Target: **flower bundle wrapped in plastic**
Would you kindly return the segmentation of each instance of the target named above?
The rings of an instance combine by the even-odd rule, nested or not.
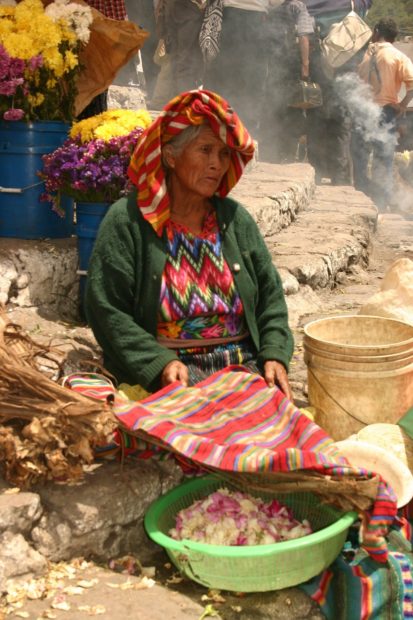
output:
[[[149,113],[144,110],[111,110],[73,124],[69,138],[54,152],[43,156],[43,170],[38,174],[45,182],[45,192],[41,199],[53,202],[55,210],[59,212],[61,194],[70,196],[79,201],[100,202],[113,202],[129,191],[131,186],[126,173],[130,158],[138,138],[151,121]]]
[[[56,0],[45,8],[41,0],[23,0],[17,4],[10,0],[3,0],[0,5],[0,118],[7,120],[60,120],[67,121],[73,119],[75,98],[77,93],[76,81],[81,68],[79,64],[79,53],[89,40],[91,23],[93,19],[90,7],[73,3],[68,0]]]
[[[270,544],[302,537],[313,532],[307,519],[300,522],[295,519],[290,509],[275,499],[268,502],[241,492],[232,492],[225,488],[221,488],[214,492],[206,498],[195,502],[189,507],[180,511],[176,519],[176,527],[169,531],[169,535],[176,540],[182,540],[186,539],[208,544],[233,546]]]

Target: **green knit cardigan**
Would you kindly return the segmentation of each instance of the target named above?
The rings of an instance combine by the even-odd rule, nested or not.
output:
[[[112,205],[100,226],[90,262],[84,303],[87,320],[103,351],[105,367],[121,382],[140,385],[150,391],[159,387],[159,377],[166,364],[177,358],[176,353],[159,344],[156,338],[158,309],[162,276],[167,256],[166,239],[158,237],[151,226],[142,216],[136,204],[136,194],[133,193]],[[280,277],[272,263],[271,257],[255,222],[244,207],[232,199],[214,197],[213,201],[222,238],[223,255],[232,271],[235,283],[243,304],[246,322],[257,353],[257,363],[261,369],[265,360],[278,360],[288,369],[293,350],[293,338],[288,325],[288,314]]]

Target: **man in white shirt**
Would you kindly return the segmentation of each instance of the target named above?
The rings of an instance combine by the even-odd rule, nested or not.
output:
[[[397,23],[391,18],[383,18],[375,25],[371,44],[358,68],[358,73],[361,79],[371,86],[371,100],[376,104],[376,108],[366,103],[369,114],[359,114],[354,120],[352,143],[353,170],[355,187],[371,196],[380,211],[385,211],[392,206],[393,196],[393,169],[394,155],[397,143],[397,119],[404,115],[408,106],[413,97],[413,62],[393,45],[398,35]],[[405,89],[405,96],[401,99],[399,94],[403,84]],[[371,171],[371,179],[368,173],[370,156],[372,154]]]

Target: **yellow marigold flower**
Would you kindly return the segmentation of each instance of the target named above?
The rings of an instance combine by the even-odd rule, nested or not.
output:
[[[45,50],[44,55],[43,53],[44,63],[47,68],[53,72],[54,76],[58,78],[63,76],[64,72],[64,60],[61,54],[55,49]]]
[[[79,135],[82,142],[87,142],[94,139],[102,139],[108,142],[111,138],[129,134],[135,127],[141,127],[145,128],[149,126],[151,122],[151,118],[149,114],[146,110],[109,110],[84,120],[74,123],[69,134],[73,138]]]
[[[45,99],[44,94],[40,93],[34,94],[36,95],[29,94],[27,98],[32,108],[40,106],[43,103]]]
[[[15,10],[15,17],[16,21],[24,21],[28,17],[34,16],[37,14],[44,14],[44,8],[41,0],[26,0],[25,2],[21,2],[16,5]]]
[[[75,68],[78,64],[78,57],[72,51],[68,50],[65,54],[64,59],[65,72],[66,72]]]
[[[95,126],[95,122],[96,117],[101,115],[97,115],[74,123],[70,131],[70,137],[74,138],[79,135],[82,142],[87,142],[93,139],[93,131]]]
[[[145,110],[109,110],[101,113],[73,124],[72,128],[70,132],[70,137],[80,136],[81,142],[88,142],[97,138],[107,141],[118,136],[125,136],[137,127],[147,128],[151,122],[150,114]]]
[[[57,84],[57,80],[53,78],[49,78],[46,83],[46,88],[49,90],[53,89],[56,85]]]
[[[130,132],[124,130],[120,125],[113,121],[109,121],[97,127],[96,127],[94,132],[96,137],[107,141],[111,139],[111,137],[116,137]]]
[[[48,18],[50,22],[46,23],[43,21],[37,24],[37,31],[38,35],[34,39],[34,43],[39,50],[40,51],[44,51],[53,49],[56,50],[58,49],[62,41],[61,31],[53,21]]]
[[[77,46],[77,40],[76,33],[70,28],[65,20],[62,18],[59,22],[55,22],[60,27],[60,33],[62,41],[68,42],[72,46]]]
[[[2,43],[4,47],[10,56],[15,57],[21,58],[25,60],[29,59],[34,55],[33,50],[32,40],[28,37],[23,34],[18,34],[11,31],[6,37],[2,38]]]
[[[1,5],[0,8],[0,18],[3,17],[9,17],[14,15],[14,7],[10,6],[5,6]]]

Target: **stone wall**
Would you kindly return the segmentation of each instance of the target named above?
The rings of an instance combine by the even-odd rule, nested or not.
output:
[[[2,482],[0,496],[0,592],[4,591],[9,578],[30,574],[38,575],[43,573],[49,560],[56,562],[82,557],[106,563],[110,558],[116,558],[129,553],[135,555],[143,564],[150,563],[160,550],[147,536],[143,527],[143,517],[150,503],[182,480],[182,470],[171,460],[162,462],[156,461],[128,460],[122,465],[116,460],[92,466],[82,482],[70,484],[49,483],[26,491],[19,491]]]

